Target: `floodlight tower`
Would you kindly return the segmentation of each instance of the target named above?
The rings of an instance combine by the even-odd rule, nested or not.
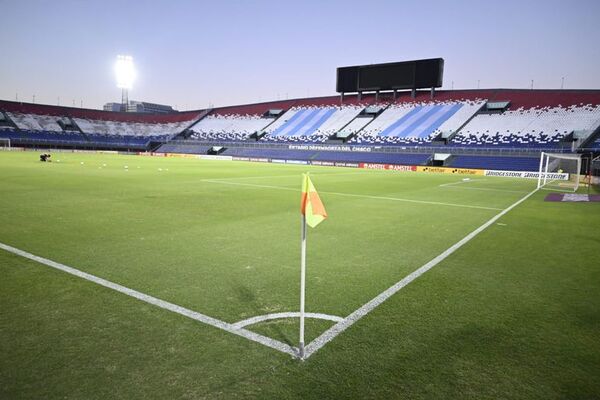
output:
[[[121,111],[127,111],[128,101],[128,90],[132,88],[132,85],[135,78],[135,71],[132,57],[124,55],[118,55],[117,60],[115,66],[115,70],[117,81],[117,87],[122,89],[122,100]]]

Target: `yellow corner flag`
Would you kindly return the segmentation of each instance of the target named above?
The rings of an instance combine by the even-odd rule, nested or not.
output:
[[[305,216],[306,222],[310,227],[314,228],[327,217],[327,213],[321,200],[308,174],[303,174],[303,182],[301,202],[301,213]]]

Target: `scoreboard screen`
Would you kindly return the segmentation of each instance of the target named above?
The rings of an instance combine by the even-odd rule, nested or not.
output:
[[[337,69],[337,85],[336,89],[338,93],[347,92],[356,92],[357,85],[358,81],[358,75],[359,67],[341,67]]]
[[[367,65],[348,67],[341,67],[337,69],[337,92],[351,92],[381,90],[389,90],[440,87],[442,86],[444,60],[440,58],[435,59],[417,60],[403,62]]]
[[[360,69],[359,76],[359,90],[377,90],[382,88],[399,89],[405,89],[412,88],[415,75],[415,63],[396,63],[392,64],[383,64],[366,66]]]

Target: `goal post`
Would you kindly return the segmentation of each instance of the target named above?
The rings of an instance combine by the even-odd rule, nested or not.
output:
[[[540,158],[538,181],[538,189],[544,189],[569,192],[575,192],[579,188],[581,168],[581,155],[577,154],[568,154],[548,153],[542,152]]]
[[[11,142],[9,138],[0,138],[0,150],[10,150],[11,148]]]

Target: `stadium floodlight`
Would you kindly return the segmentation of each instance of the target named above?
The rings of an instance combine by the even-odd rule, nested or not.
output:
[[[132,56],[118,55],[117,60],[115,66],[115,70],[117,81],[117,87],[123,89],[131,89],[133,82],[135,78],[135,71]]]
[[[117,80],[117,87],[122,89],[122,98],[121,111],[126,112],[128,109],[128,90],[132,88],[132,85],[135,78],[135,70],[132,56],[118,55],[117,57],[117,61],[115,65],[115,69]]]

